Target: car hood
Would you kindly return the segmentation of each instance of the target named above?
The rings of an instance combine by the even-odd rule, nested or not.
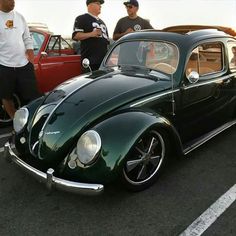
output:
[[[97,119],[101,119],[109,113],[140,98],[142,93],[144,97],[150,94],[170,88],[170,81],[161,81],[139,74],[119,72],[113,72],[109,73],[97,72],[96,74],[80,76],[68,81],[57,88],[47,96],[43,104],[38,109],[31,124],[30,141],[31,148],[38,146],[35,150],[40,159],[48,159],[49,157],[53,159],[66,156],[70,148],[74,146],[81,134],[94,124]]]

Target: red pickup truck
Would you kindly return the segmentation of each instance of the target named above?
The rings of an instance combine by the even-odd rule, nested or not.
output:
[[[34,59],[34,64],[36,77],[39,90],[43,93],[47,92],[51,90],[64,81],[73,77],[77,75],[81,74],[81,57],[72,47],[66,40],[59,35],[55,35],[49,31],[41,30],[30,26],[30,33],[31,31],[33,41],[35,58]],[[11,120],[5,111],[0,100],[0,126],[7,124],[12,121]],[[16,95],[15,100],[16,106],[20,107],[20,102]]]
[[[68,79],[77,75],[81,74],[81,57],[75,51],[69,43],[59,35],[53,35],[52,33],[43,31],[35,28],[30,28],[33,40],[34,46],[34,51],[35,57],[34,62],[35,70],[38,86],[41,92],[47,92],[53,89],[54,87]]]

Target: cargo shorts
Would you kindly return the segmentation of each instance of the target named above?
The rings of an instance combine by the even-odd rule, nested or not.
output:
[[[0,99],[11,99],[13,98],[13,94],[17,94],[22,102],[27,103],[39,97],[41,95],[40,94],[38,90],[34,71],[34,67],[32,63],[29,62],[28,64],[22,67],[9,67],[1,65],[0,66]]]

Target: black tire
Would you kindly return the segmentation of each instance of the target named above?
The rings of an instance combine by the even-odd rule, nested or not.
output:
[[[12,124],[12,119],[10,118],[5,110],[3,105],[1,101],[0,102],[0,127],[3,127],[8,126]],[[14,102],[16,109],[19,109],[21,106],[21,102],[18,96],[14,94],[14,98],[13,96]]]
[[[136,191],[140,191],[145,189],[152,185],[157,179],[161,171],[165,165],[167,161],[169,154],[169,143],[168,138],[166,133],[162,131],[153,130],[149,130],[144,133],[137,141],[129,153],[125,160],[122,173],[122,180],[125,185],[129,190]]]

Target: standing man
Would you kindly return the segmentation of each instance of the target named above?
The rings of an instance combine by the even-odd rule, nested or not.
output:
[[[124,4],[126,8],[128,16],[122,18],[118,21],[113,34],[113,40],[117,40],[123,36],[127,34],[132,32],[137,31],[144,29],[153,29],[153,28],[149,22],[149,21],[142,18],[137,15],[138,10],[139,8],[139,4],[137,0],[129,0],[125,2],[124,3]]]
[[[81,40],[81,59],[88,58],[90,62],[91,69],[96,71],[99,67],[107,51],[109,43],[109,40],[107,28],[105,24],[98,16],[101,12],[101,6],[104,2],[104,0],[86,0],[87,7],[88,13],[79,16],[75,19],[74,28],[72,35],[73,40]]]
[[[0,98],[5,109],[9,116],[13,119],[16,110],[13,101],[13,94],[17,93],[24,102],[28,102],[35,98],[39,95],[36,84],[33,61],[34,60],[33,45],[32,38],[31,38],[27,24],[23,16],[17,12],[13,10],[15,5],[15,0],[0,0]]]

